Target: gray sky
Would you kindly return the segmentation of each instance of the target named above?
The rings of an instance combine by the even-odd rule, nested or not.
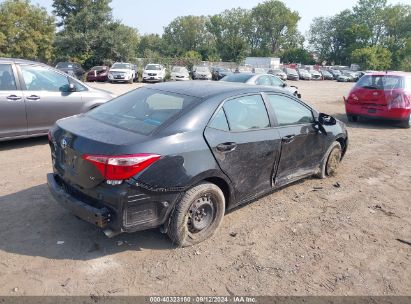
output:
[[[113,14],[115,18],[121,20],[127,25],[137,28],[141,34],[148,33],[155,33],[162,34],[163,28],[169,24],[173,19],[179,16],[190,15],[210,15],[215,14],[227,9],[238,7],[247,8],[251,8],[265,1],[261,0],[207,0],[203,1],[195,0],[153,0],[149,1],[133,0],[113,0],[111,5],[113,9]],[[305,34],[309,27],[313,18],[320,16],[331,16],[339,12],[344,9],[350,8],[356,4],[358,0],[282,0],[288,7],[299,12],[301,19],[299,23],[299,28],[302,34]],[[37,3],[51,11],[52,0],[32,0],[32,3]],[[411,0],[403,0],[401,1],[389,0],[388,3],[406,3],[411,4]]]

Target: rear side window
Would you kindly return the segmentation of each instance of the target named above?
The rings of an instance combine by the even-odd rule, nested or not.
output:
[[[256,82],[257,85],[270,86],[271,86],[271,83],[270,76],[264,75],[265,76],[260,76]]]
[[[298,102],[288,97],[281,95],[269,95],[269,100],[271,105],[275,112],[279,126],[284,126],[311,123],[314,121],[313,116],[311,110]]]
[[[0,90],[2,91],[6,91],[15,90],[17,89],[15,79],[14,77],[12,68],[10,64],[0,64]]]
[[[229,125],[231,131],[245,131],[249,130],[266,128],[270,126],[267,112],[263,101],[261,95],[252,95],[250,96],[245,96],[234,99],[229,100],[225,102],[224,107],[225,113],[227,117]]]
[[[134,132],[147,135],[154,131],[159,127],[167,122],[172,120],[180,114],[191,104],[200,100],[194,97],[172,93],[158,91],[146,88],[141,88],[119,97],[87,113],[87,115],[94,118],[114,126],[119,127]]]
[[[400,76],[388,75],[365,75],[357,82],[356,87],[368,89],[381,90],[401,89],[405,88],[405,77]]]
[[[229,127],[227,121],[226,116],[222,107],[220,109],[214,117],[211,122],[209,126],[210,127],[216,129],[225,131],[229,131]]]

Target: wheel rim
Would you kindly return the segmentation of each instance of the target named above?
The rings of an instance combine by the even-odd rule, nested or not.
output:
[[[207,229],[213,223],[215,216],[215,208],[213,200],[210,196],[202,196],[194,201],[191,205],[188,211],[188,219],[187,223],[188,229],[190,233],[197,233]]]
[[[333,175],[336,171],[340,162],[341,158],[341,150],[337,148],[336,148],[332,150],[329,156],[326,169],[328,175]]]

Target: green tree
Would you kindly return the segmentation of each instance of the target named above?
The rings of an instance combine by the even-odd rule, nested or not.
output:
[[[362,69],[367,70],[384,70],[388,69],[391,65],[391,52],[383,47],[374,46],[372,47],[368,47],[354,50],[352,54],[352,59],[353,63],[356,63],[360,65]]]
[[[0,56],[22,58],[49,62],[53,56],[53,42],[55,34],[55,21],[53,17],[48,15],[45,9],[30,4],[29,0],[7,0],[0,4]]]
[[[178,17],[171,22],[168,26],[164,28],[164,33],[162,37],[165,44],[168,48],[168,53],[171,55],[175,55],[180,56],[186,52],[191,51],[199,51],[203,46],[207,44],[207,31],[206,27],[207,17],[201,16],[185,16],[181,17]]]
[[[385,10],[387,6],[387,0],[359,0],[357,4],[353,8],[353,14],[358,24],[362,24],[366,26],[370,34],[369,37],[369,45],[374,46],[380,43],[382,38],[384,34],[384,20]]]
[[[290,10],[283,2],[276,0],[267,0],[253,8],[252,11],[253,22],[255,26],[255,36],[258,43],[258,47],[267,55],[272,54],[276,54],[280,51],[284,44],[293,39],[294,37],[299,35],[297,28],[298,22],[300,19],[298,12]],[[293,47],[297,47],[297,45],[293,45]]]
[[[158,54],[158,56],[159,56],[164,54],[164,50],[163,46],[164,44],[162,38],[157,34],[146,34],[141,37],[140,42],[137,49],[138,56],[145,57],[147,57],[145,55],[149,52],[153,53],[153,52]]]
[[[287,63],[297,63],[310,64],[314,64],[315,62],[313,55],[307,50],[303,48],[296,48],[292,49],[289,49],[283,52],[282,57],[281,55],[282,62]]]
[[[249,37],[248,35],[250,31],[249,27],[250,13],[248,10],[239,8],[235,9],[227,10],[219,14],[210,17],[209,21],[207,23],[207,28],[215,40],[216,48],[221,59],[227,61],[241,62],[245,57],[249,51]]]

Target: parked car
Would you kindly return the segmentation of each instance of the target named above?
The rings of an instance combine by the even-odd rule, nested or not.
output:
[[[196,66],[193,73],[193,79],[196,80],[210,80],[212,79],[212,75],[210,69],[206,66]]]
[[[78,79],[82,80],[85,73],[84,69],[79,64],[71,62],[60,62],[54,67],[57,69],[64,72],[69,75]]]
[[[142,81],[145,82],[165,82],[166,80],[166,70],[163,65],[159,64],[155,64],[151,63],[151,64],[146,65],[142,75]]]
[[[86,81],[90,82],[101,81],[99,82],[104,82],[108,80],[108,75],[109,67],[107,66],[93,66],[95,67],[91,68],[89,72],[87,72],[86,77]]]
[[[311,75],[307,70],[302,68],[298,68],[297,70],[299,77],[299,79],[306,80],[311,80]]]
[[[341,75],[337,76],[337,81],[340,82],[356,82],[357,78],[357,75],[356,77],[355,73],[348,71],[341,71]]]
[[[329,71],[325,70],[320,70],[320,74],[321,73],[324,80],[334,80],[334,77]]]
[[[294,96],[301,98],[301,94],[298,92],[298,88],[295,86],[290,86],[277,77],[273,75],[269,74],[265,74],[243,73],[234,73],[223,78],[221,81],[226,82],[231,82],[244,83],[250,85],[256,85],[271,86],[283,89]]]
[[[232,73],[229,69],[221,67],[213,67],[211,71],[212,73],[212,79],[217,81],[230,74],[232,74]]]
[[[124,82],[133,83],[136,78],[136,72],[134,69],[134,65],[130,63],[119,62],[115,62],[112,66],[109,71],[108,76],[109,82],[113,83],[118,82]]]
[[[261,68],[255,67],[257,68],[252,68],[252,73],[259,74],[265,74],[266,72],[267,71],[263,68]]]
[[[345,100],[346,113],[349,121],[353,122],[357,121],[360,117],[385,119],[398,121],[400,126],[406,128],[410,128],[411,96],[411,74],[399,72],[377,72],[370,74],[364,75],[354,86]]]
[[[312,81],[313,80],[321,80],[323,79],[322,75],[319,71],[312,69],[308,71],[310,73]]]
[[[283,69],[284,73],[286,73],[288,81],[289,80],[299,80],[299,76],[296,70],[291,68],[285,68]]]
[[[174,66],[171,71],[170,78],[172,80],[177,81],[190,80],[190,76],[188,71],[186,67],[176,66]]]
[[[170,82],[135,90],[86,114],[59,121],[50,131],[49,142],[52,156],[53,172],[47,175],[48,186],[54,198],[78,217],[99,227],[110,237],[122,232],[132,232],[159,227],[168,234],[172,241],[179,246],[189,246],[203,241],[211,237],[220,225],[226,211],[253,200],[257,197],[296,181],[314,175],[324,178],[335,174],[339,164],[347,149],[348,135],[343,123],[328,115],[319,113],[308,105],[282,90],[266,87],[223,82]]]
[[[133,81],[136,82],[138,82],[139,76],[139,70],[137,65],[136,64],[132,64],[132,68],[134,72],[134,77]]]
[[[287,76],[286,73],[285,73],[280,69],[269,69],[267,73],[276,76],[282,80],[285,81],[287,80]]]
[[[337,81],[338,76],[340,76],[342,74],[340,70],[330,69],[329,71],[333,76],[335,81],[336,79]]]
[[[85,112],[102,104],[116,96],[108,92],[92,88],[63,72],[41,63],[17,59],[11,59],[1,58],[0,63],[0,141],[12,139],[46,135],[48,130],[58,119]]]

